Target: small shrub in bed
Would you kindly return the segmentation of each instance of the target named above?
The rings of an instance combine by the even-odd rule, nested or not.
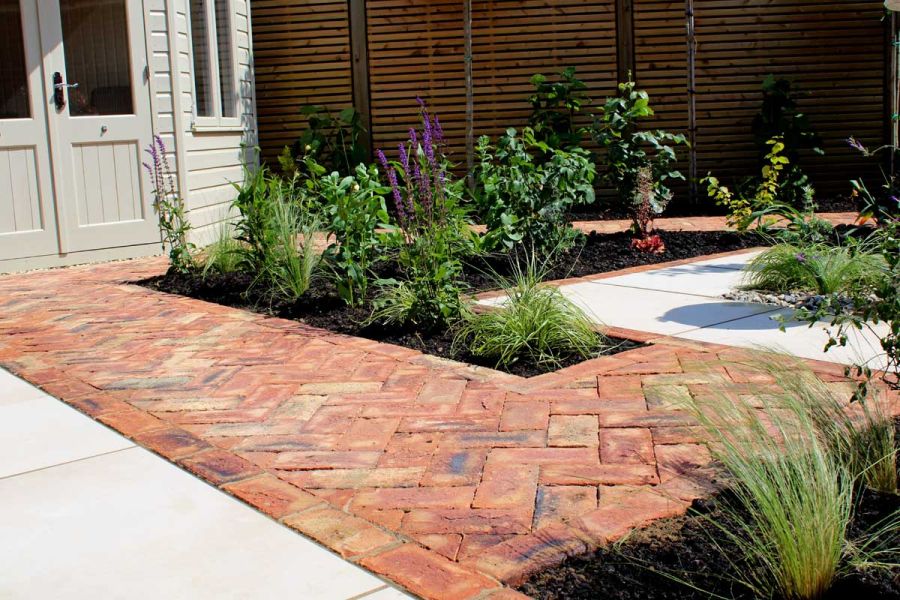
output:
[[[747,289],[776,292],[802,292],[822,295],[837,294],[850,295],[871,293],[881,285],[885,275],[885,260],[869,243],[848,240],[842,245],[817,244],[799,245],[788,243],[780,243],[766,250],[748,263],[745,269],[743,288]]]
[[[262,286],[275,298],[291,302],[297,300],[308,288],[314,272],[319,264],[319,255],[314,248],[313,239],[320,222],[305,191],[299,187],[297,177],[287,181],[271,174],[265,166],[252,170],[245,167],[245,180],[243,185],[238,187],[238,194],[232,205],[240,215],[235,226],[239,269],[253,276],[253,286]]]
[[[411,130],[409,142],[399,146],[398,162],[390,163],[382,150],[376,152],[389,182],[395,210],[390,237],[402,279],[384,279],[377,282],[379,287],[371,319],[377,322],[429,330],[443,327],[457,320],[464,309],[462,298],[462,259],[474,251],[474,238],[461,205],[463,182],[453,178],[444,150],[445,141],[439,120],[429,114],[424,102],[419,100],[423,131]]]
[[[858,475],[849,463],[845,453],[832,445],[835,436],[822,433],[819,408],[827,415],[831,410],[831,400],[819,407],[820,392],[802,388],[810,378],[797,376],[796,368],[788,372],[774,365],[770,370],[781,372],[780,381],[795,380],[795,384],[782,392],[763,395],[761,409],[724,392],[719,396],[697,396],[689,406],[711,439],[710,449],[727,472],[732,492],[726,506],[730,527],[709,520],[710,533],[738,549],[739,556],[722,555],[730,564],[729,574],[753,592],[754,596],[799,599],[821,599],[840,576],[856,568],[877,569],[896,556],[897,549],[886,545],[895,542],[900,522],[896,515],[857,539],[851,539],[849,532],[855,509],[854,490]]]
[[[763,165],[767,164],[770,144],[770,140],[777,138],[784,143],[784,156],[788,160],[777,195],[776,201],[799,208],[804,205],[805,197],[805,190],[810,184],[809,179],[801,167],[801,152],[823,155],[822,139],[813,129],[806,114],[800,110],[798,102],[800,95],[789,80],[768,75],[762,83],[763,99],[758,113],[754,118],[752,125],[753,136],[760,161]]]
[[[540,73],[533,75],[530,81],[535,91],[527,100],[532,106],[532,114],[527,125],[534,131],[535,138],[553,148],[571,149],[580,146],[586,130],[575,123],[576,118],[584,106],[590,104],[591,100],[586,93],[587,85],[576,76],[576,68],[567,66],[559,75],[558,81],[548,81],[547,77]]]
[[[366,299],[369,291],[372,266],[382,258],[384,247],[379,228],[387,227],[389,218],[384,197],[391,190],[380,183],[377,166],[357,165],[354,176],[341,177],[336,171],[324,176],[322,167],[308,161],[310,171],[322,175],[312,186],[321,199],[323,218],[326,231],[334,240],[325,251],[325,258],[336,284],[338,293],[344,301],[351,305],[358,305]]]
[[[594,140],[606,150],[604,180],[617,191],[615,199],[632,218],[634,236],[646,235],[647,220],[662,214],[674,195],[668,185],[669,180],[685,178],[674,166],[677,158],[675,149],[678,145],[687,144],[685,136],[660,130],[639,130],[640,122],[654,115],[647,92],[636,90],[633,80],[618,85],[618,95],[607,99],[600,114],[595,117],[592,132]],[[640,178],[642,173],[650,176],[650,191],[640,189]],[[649,208],[649,216],[640,212]]]
[[[519,243],[542,251],[570,245],[576,234],[568,222],[568,214],[572,207],[591,203],[596,199],[593,184],[596,170],[589,153],[578,148],[565,151],[536,140],[534,132],[526,127],[520,137],[515,129],[509,128],[493,147],[487,135],[478,140],[475,176],[476,188],[474,194],[476,208],[487,229],[483,243],[486,250],[511,248]]]
[[[276,242],[262,272],[258,274],[258,280],[263,281],[274,298],[289,302],[296,302],[309,288],[318,270],[321,260],[321,255],[314,246],[314,238],[319,228],[319,220],[306,206],[292,202],[277,202],[272,213],[272,227]]]
[[[464,347],[475,356],[495,361],[497,366],[507,367],[519,361],[554,367],[558,366],[566,358],[577,357],[586,360],[596,355],[605,345],[604,339],[584,312],[561,293],[558,288],[542,284],[544,273],[533,254],[523,263],[513,263],[511,276],[504,277],[494,274],[497,285],[506,295],[501,305],[479,313],[468,313],[454,337],[454,352]]]

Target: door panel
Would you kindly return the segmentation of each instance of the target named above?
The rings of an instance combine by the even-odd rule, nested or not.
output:
[[[50,128],[55,160],[55,174],[59,183],[57,202],[60,209],[63,252],[69,252],[148,243],[159,241],[159,231],[151,209],[148,182],[141,168],[141,150],[151,141],[151,121],[142,7],[140,0],[44,0],[41,7],[48,7],[47,15],[41,14],[41,31],[46,72],[60,73],[65,93],[65,106],[50,108]]]
[[[37,18],[35,2],[28,0],[0,0],[0,81],[0,260],[55,253],[58,243],[53,205],[44,93],[44,78],[41,66],[41,51],[38,41]]]

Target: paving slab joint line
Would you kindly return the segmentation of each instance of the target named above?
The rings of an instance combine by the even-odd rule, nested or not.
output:
[[[361,594],[355,595],[344,600],[360,600],[382,591],[390,589],[389,585],[385,584],[385,585],[378,587],[368,591]]]

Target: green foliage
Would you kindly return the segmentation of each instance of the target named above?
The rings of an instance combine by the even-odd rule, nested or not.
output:
[[[666,183],[671,179],[684,179],[683,175],[673,168],[676,158],[675,146],[688,143],[684,136],[661,131],[638,131],[640,122],[654,115],[647,92],[636,90],[633,80],[618,85],[618,95],[607,99],[599,116],[595,116],[592,132],[594,140],[606,149],[604,180],[616,190],[616,196],[621,208],[631,214],[636,233],[643,229],[637,214],[645,206],[649,206],[652,215],[661,215],[674,194]],[[643,171],[652,175],[652,194],[638,193],[639,174]]]
[[[595,196],[593,185],[595,167],[588,153],[578,148],[563,151],[536,140],[531,128],[525,128],[522,137],[518,137],[515,129],[510,128],[498,141],[496,147],[492,147],[488,136],[479,138],[477,146],[475,205],[488,231],[484,239],[485,248],[491,250],[523,243],[542,250],[548,250],[573,239],[574,233],[568,221],[568,211],[576,205],[593,203]]]
[[[209,245],[203,249],[203,264],[201,275],[206,278],[210,273],[224,274],[230,274],[238,271],[240,266],[241,243],[234,236],[234,225],[223,221],[219,226],[216,239]]]
[[[360,113],[352,107],[346,108],[334,115],[325,107],[318,104],[301,108],[301,114],[307,118],[308,127],[297,141],[290,147],[286,147],[279,158],[279,162],[284,173],[290,176],[298,170],[302,171],[306,164],[304,159],[309,157],[325,167],[327,172],[336,171],[343,175],[352,175],[357,166],[367,161],[368,152],[365,142],[366,131]]]
[[[558,366],[565,358],[576,357],[586,360],[596,355],[604,345],[604,339],[596,331],[594,325],[581,309],[576,306],[555,287],[541,284],[545,274],[545,264],[539,265],[532,254],[525,264],[514,263],[511,277],[493,274],[498,288],[503,290],[506,296],[502,303],[484,312],[466,314],[464,322],[454,337],[453,348],[465,347],[474,355],[495,361],[497,366],[508,366],[519,361],[529,361],[541,365]]]
[[[321,258],[314,248],[313,239],[320,224],[309,195],[299,184],[298,176],[286,181],[270,173],[265,166],[252,170],[245,166],[245,177],[243,186],[237,186],[238,194],[232,205],[239,215],[235,228],[239,269],[253,275],[253,286],[262,286],[272,298],[290,302],[296,301],[308,288]]]
[[[690,407],[708,435],[714,456],[724,466],[731,484],[731,498],[724,503],[729,526],[710,521],[711,526],[739,550],[739,556],[722,553],[730,563],[732,574],[758,597],[777,597],[795,599],[816,599],[825,596],[837,578],[859,565],[869,568],[884,566],[879,557],[896,552],[884,549],[884,540],[893,540],[898,532],[897,517],[892,518],[876,531],[866,532],[858,540],[848,537],[854,509],[854,474],[820,429],[818,418],[810,413],[810,402],[819,401],[817,392],[804,392],[803,400],[795,395],[801,378],[793,371],[784,375],[799,382],[784,392],[772,392],[758,398],[764,404],[760,409],[724,390],[717,396],[699,396],[691,400]]]
[[[762,361],[759,366],[760,370],[770,375],[776,386],[790,396],[809,416],[820,435],[832,453],[844,463],[853,478],[863,481],[868,487],[884,493],[893,493],[897,491],[897,468],[895,438],[893,420],[887,407],[887,399],[871,384],[865,382],[863,390],[855,395],[857,402],[850,404],[835,391],[812,374],[801,362],[780,356],[782,360],[777,364],[773,361]]]
[[[792,205],[776,203],[754,212],[750,217],[759,224],[759,231],[766,235],[770,235],[782,242],[797,245],[832,244],[839,239],[834,227],[829,221],[815,216],[815,205],[811,202],[812,189],[807,187],[809,200],[803,209],[796,208]]]
[[[374,303],[373,321],[428,330],[445,326],[459,319],[465,308],[461,295],[464,285],[461,280],[462,259],[476,250],[475,237],[470,228],[461,202],[464,182],[453,178],[450,163],[445,154],[445,141],[439,119],[430,115],[424,101],[418,99],[422,124],[421,132],[411,129],[409,143],[400,145],[398,162],[390,163],[382,150],[376,152],[389,182],[394,203],[394,219],[390,236],[396,255],[396,262],[403,279],[388,278],[379,281],[379,294]]]
[[[778,244],[764,251],[746,266],[744,288],[777,292],[799,291],[818,294],[867,295],[880,287],[884,278],[885,260],[870,245],[850,240],[842,245],[816,244],[806,245]]]
[[[314,238],[319,228],[319,221],[307,207],[296,202],[276,201],[271,214],[272,221],[270,226],[276,242],[266,260],[264,268],[257,276],[258,281],[264,283],[272,296],[282,301],[295,302],[309,289],[321,261],[321,254],[317,252],[314,243]]]
[[[244,165],[244,184],[234,186],[238,192],[232,207],[238,211],[239,218],[235,224],[235,237],[241,244],[239,268],[249,273],[256,274],[263,272],[269,257],[274,254],[274,249],[278,242],[276,234],[273,228],[275,204],[281,201],[284,195],[283,182],[277,177],[272,175],[264,165],[254,170]]]
[[[726,208],[729,213],[726,224],[740,231],[746,231],[758,215],[765,214],[777,201],[781,184],[781,174],[790,161],[782,154],[785,148],[781,139],[775,138],[767,142],[769,150],[765,157],[766,163],[761,172],[761,180],[752,194],[735,194],[711,174],[702,180],[707,186],[707,193],[717,204]],[[807,197],[811,196],[812,192],[810,187],[806,192]]]
[[[150,157],[150,162],[143,163],[151,178],[153,206],[158,218],[158,222],[163,239],[163,249],[168,249],[171,270],[182,273],[188,273],[195,265],[194,257],[195,245],[187,240],[191,227],[185,211],[184,200],[177,191],[174,175],[167,158],[167,150],[161,137],[155,135],[153,141],[145,151]]]
[[[575,67],[567,67],[559,75],[558,81],[552,83],[542,74],[534,74],[530,80],[535,92],[528,98],[533,111],[528,124],[534,132],[535,138],[553,148],[567,149],[579,146],[585,134],[585,128],[575,126],[575,119],[585,105],[592,101],[586,94],[587,85],[576,76]]]
[[[806,115],[799,110],[796,93],[788,80],[768,75],[762,83],[763,99],[760,111],[755,117],[752,126],[754,140],[758,149],[760,161],[764,165],[768,164],[769,140],[776,138],[780,139],[784,145],[784,155],[788,161],[782,182],[777,191],[777,201],[800,207],[804,198],[804,188],[809,185],[809,179],[800,166],[802,150],[809,151],[820,155],[825,153],[821,148],[822,140],[813,130]]]
[[[877,244],[875,252],[879,254],[883,264],[881,276],[873,290],[855,290],[851,297],[853,311],[844,310],[840,296],[830,296],[814,310],[801,310],[796,317],[814,326],[824,319],[829,323],[829,339],[825,346],[826,350],[834,346],[846,346],[853,330],[867,330],[879,339],[881,347],[885,355],[885,362],[882,378],[894,387],[900,386],[900,219],[884,214],[880,221],[880,230],[873,236],[872,243]],[[869,363],[856,364],[854,370],[859,374],[870,378],[873,374]]]
[[[341,177],[336,171],[313,181],[311,187],[321,200],[325,229],[333,240],[325,252],[325,259],[335,279],[339,295],[347,304],[356,305],[364,301],[368,293],[372,266],[381,258],[384,251],[382,236],[378,232],[379,227],[386,227],[389,219],[384,197],[391,189],[380,184],[377,167],[360,165],[356,169],[354,176]]]

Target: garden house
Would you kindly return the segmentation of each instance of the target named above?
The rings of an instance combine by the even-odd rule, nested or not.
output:
[[[247,0],[0,0],[0,207],[0,271],[159,253],[160,235],[152,205],[149,177],[141,163],[147,159],[144,150],[158,134],[167,149],[177,191],[186,199],[192,223],[200,236],[220,219],[234,193],[231,183],[242,180],[243,145],[256,143],[249,7]]]

